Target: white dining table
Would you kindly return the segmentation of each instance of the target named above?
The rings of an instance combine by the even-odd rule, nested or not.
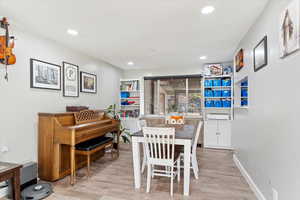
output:
[[[190,184],[190,169],[191,147],[195,132],[195,126],[189,125],[183,125],[182,127],[178,128],[175,129],[175,144],[178,145],[183,145],[184,147],[184,185],[183,192],[185,196],[189,196]],[[141,155],[140,144],[144,143],[144,139],[142,131],[133,134],[132,137],[132,148],[133,158],[134,180],[136,190],[141,188]]]

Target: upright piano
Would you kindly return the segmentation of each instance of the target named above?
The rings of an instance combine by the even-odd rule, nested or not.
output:
[[[77,169],[86,165],[86,160],[79,156],[75,157],[75,145],[82,142],[104,135],[108,133],[112,133],[117,135],[117,145],[116,143],[117,152],[119,151],[118,142],[119,144],[120,122],[109,117],[102,111],[93,111],[89,110],[89,111],[77,113],[78,112],[56,113],[39,113],[38,116],[39,120],[38,127],[38,170],[39,176],[42,180],[51,181],[55,181],[64,177],[76,171],[75,166]],[[90,160],[94,160],[104,155],[104,152],[102,151],[94,154]]]

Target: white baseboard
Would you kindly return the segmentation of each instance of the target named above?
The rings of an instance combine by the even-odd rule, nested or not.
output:
[[[6,197],[8,194],[8,187],[4,187],[6,188],[1,188],[0,191],[0,198]]]
[[[234,153],[233,158],[234,162],[240,171],[243,177],[245,178],[251,189],[255,194],[255,196],[256,196],[258,200],[266,200],[266,199],[260,190],[251,177],[241,163],[238,159],[236,155]]]

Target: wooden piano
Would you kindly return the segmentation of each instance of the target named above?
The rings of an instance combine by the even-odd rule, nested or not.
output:
[[[110,118],[102,111],[97,111],[87,110],[87,111],[64,113],[39,113],[38,136],[38,170],[39,176],[42,180],[51,181],[55,181],[71,174],[71,184],[74,184],[75,165],[77,169],[86,165],[86,160],[79,156],[75,156],[75,145],[82,142],[101,136],[111,132],[112,133],[117,134],[117,152],[119,153],[118,147],[120,130],[120,122]],[[94,160],[104,155],[104,151],[100,151],[102,152],[96,153],[92,156],[91,160]]]

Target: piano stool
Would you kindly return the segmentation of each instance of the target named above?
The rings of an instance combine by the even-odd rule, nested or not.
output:
[[[100,136],[102,137],[95,138],[75,145],[75,154],[86,156],[87,156],[87,176],[89,179],[90,175],[90,163],[91,159],[90,158],[92,154],[98,152],[103,149],[110,148],[111,150],[111,156],[113,160],[113,154],[114,150],[113,145],[113,138],[104,136]],[[76,175],[75,171],[74,173],[73,172],[74,176],[73,178],[75,179]],[[76,171],[76,166],[75,169]]]

